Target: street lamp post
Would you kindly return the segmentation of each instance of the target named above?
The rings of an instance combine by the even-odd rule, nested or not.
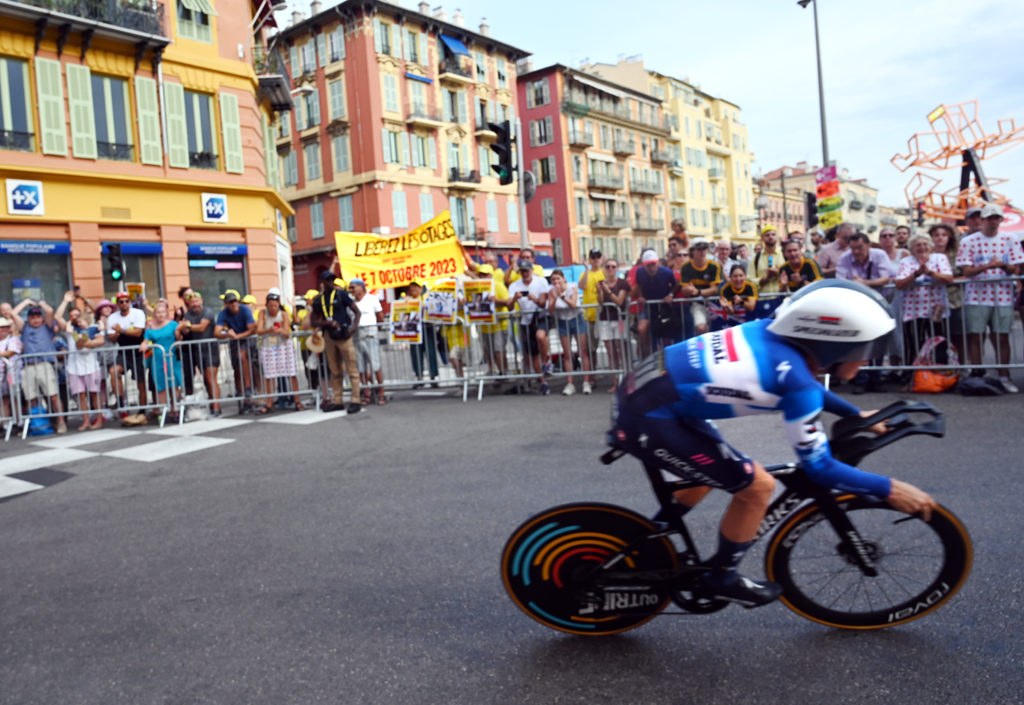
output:
[[[808,4],[812,4],[814,23],[819,100],[819,106],[822,144],[823,166],[830,165],[827,135],[821,61],[820,43],[818,26],[817,9],[816,0],[796,0],[802,8],[806,8]]]

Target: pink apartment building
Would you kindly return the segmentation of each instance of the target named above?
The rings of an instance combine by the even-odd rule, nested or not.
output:
[[[283,123],[277,141],[284,181],[284,194],[296,211],[286,224],[292,244],[296,289],[313,288],[318,276],[332,262],[335,231],[371,232],[385,235],[402,234],[449,208],[460,239],[471,250],[483,247],[517,249],[520,237],[515,185],[501,186],[490,167],[495,161],[489,146],[496,137],[486,123],[515,119],[516,90],[515,62],[528,54],[491,37],[485,23],[476,31],[467,30],[459,12],[450,21],[440,9],[432,13],[427,2],[420,3],[417,11],[375,0],[350,0],[324,11],[316,1],[307,20],[296,14],[292,25],[278,35],[275,46],[287,58],[296,108]]]
[[[556,261],[560,264],[585,262],[589,249],[596,247],[605,254],[631,263],[646,246],[664,252],[669,230],[669,212],[664,189],[668,182],[667,165],[672,160],[667,141],[671,135],[661,100],[630,88],[559,64],[521,74],[518,86],[524,137],[525,166],[534,172],[537,182],[536,194],[526,208],[530,231],[549,231]]]

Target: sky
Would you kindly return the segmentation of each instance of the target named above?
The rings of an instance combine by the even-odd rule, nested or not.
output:
[[[706,92],[739,105],[755,158],[753,173],[805,161],[820,166],[822,157],[812,8],[803,9],[793,0],[602,0],[553,2],[549,0],[461,0],[443,5],[449,17],[460,7],[471,30],[486,16],[492,37],[532,53],[534,69],[556,63],[576,67],[583,61],[611,63],[628,56],[641,55],[647,68],[696,83]],[[906,206],[904,189],[916,169],[900,172],[889,161],[896,153],[905,153],[912,134],[931,130],[926,117],[936,106],[978,99],[980,124],[988,134],[997,131],[997,119],[1013,119],[1024,128],[1024,17],[1019,0],[817,0],[830,157],[853,178],[864,178],[878,190],[881,205]],[[1008,179],[1008,183],[993,187],[1024,208],[1024,130],[1021,145],[982,163],[987,177]],[[959,185],[959,168],[927,172],[942,179],[943,190]],[[416,0],[398,0],[396,4],[415,9]],[[306,0],[288,6],[308,13]]]

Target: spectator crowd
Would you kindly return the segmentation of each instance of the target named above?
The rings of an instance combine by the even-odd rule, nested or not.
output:
[[[847,223],[821,233],[780,235],[771,225],[764,228],[752,253],[744,245],[687,236],[684,223],[675,220],[665,255],[646,249],[634,263],[621,262],[594,248],[578,278],[558,268],[546,276],[527,247],[515,262],[488,251],[477,261],[467,256],[465,272],[456,277],[457,311],[465,307],[465,283],[474,279],[489,281],[491,294],[473,306],[492,306],[497,320],[471,325],[421,323],[421,337],[407,346],[412,386],[439,385],[443,364],[452,367],[448,378],[464,379],[467,363],[485,365],[491,379],[517,377],[541,395],[549,394],[555,369],[564,380],[562,395],[592,394],[600,371],[612,377],[608,391],[615,391],[618,375],[632,357],[693,336],[771,315],[785,297],[824,277],[854,280],[878,290],[893,305],[899,324],[888,351],[873,363],[905,368],[884,377],[878,369],[854,379],[854,392],[878,390],[893,380],[905,388],[911,376],[905,369],[917,360],[944,365],[959,357],[971,366],[971,375],[982,376],[986,343],[999,366],[996,382],[1005,392],[1018,392],[1009,372],[1014,308],[1024,321],[1020,274],[1024,258],[1021,242],[1000,230],[1003,210],[992,204],[967,211],[965,232],[941,223],[913,236],[909,227],[883,227],[876,243]],[[303,410],[302,395],[319,391],[322,409],[357,413],[364,405],[388,403],[380,334],[385,314],[380,299],[358,278],[346,283],[333,265],[320,277],[319,286],[286,305],[278,288],[270,289],[261,308],[254,297],[231,289],[219,294],[221,309],[215,312],[201,293],[182,286],[176,307],[163,298],[152,304],[124,293],[94,303],[73,290],[66,293],[55,309],[43,299],[0,304],[0,420],[40,417],[35,431],[65,433],[73,416],[80,432],[99,428],[118,417],[123,425],[145,424],[171,408],[174,414],[219,417],[224,399],[236,400],[239,413],[268,414],[276,408]],[[422,300],[426,287],[415,281],[399,293],[407,301]],[[346,377],[350,393],[348,405],[343,401]]]

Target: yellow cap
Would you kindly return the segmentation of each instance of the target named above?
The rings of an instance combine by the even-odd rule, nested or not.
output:
[[[318,296],[320,292],[315,289],[310,289],[306,291],[302,298],[307,299],[312,299]]]
[[[344,288],[347,286],[345,281],[343,279],[339,278],[335,278],[333,282],[334,285],[338,287]]]
[[[247,304],[253,304],[253,305],[257,303],[255,296],[251,294],[248,294],[241,299],[242,303]]]
[[[236,298],[241,299],[241,295],[237,290],[233,289],[228,289],[218,297],[223,300],[229,294],[234,294]]]
[[[776,229],[774,225],[768,224],[763,227],[760,234],[762,235],[768,232],[772,231],[776,231]]]
[[[482,264],[477,266],[477,272],[481,274],[492,274],[494,270],[493,266],[486,264]]]

